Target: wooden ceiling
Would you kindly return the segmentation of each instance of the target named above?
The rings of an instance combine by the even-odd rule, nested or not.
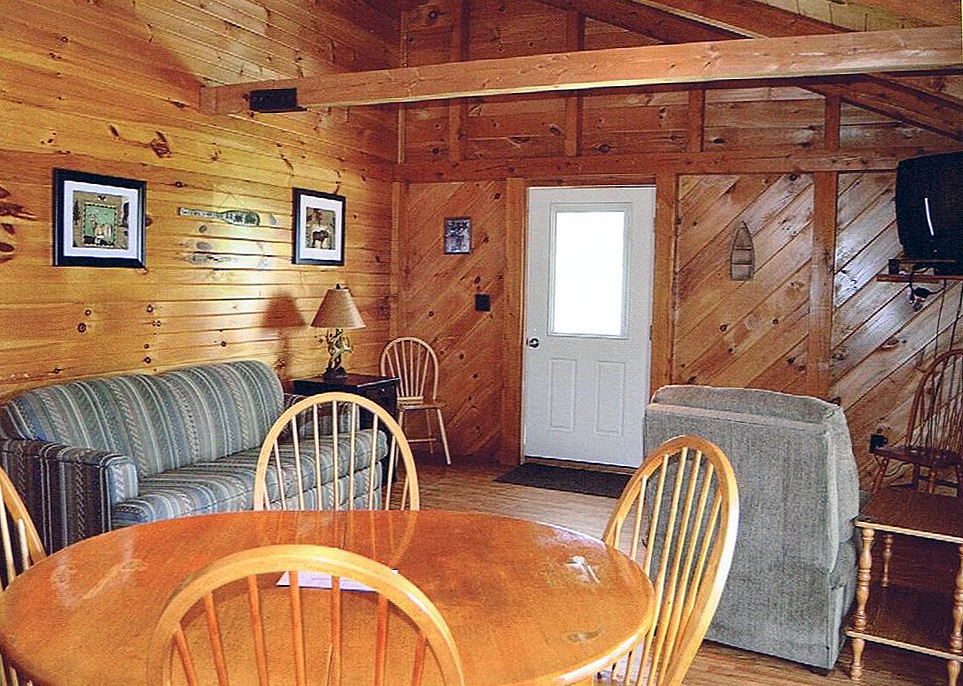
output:
[[[721,80],[846,75],[845,81],[812,80],[806,87],[822,95],[840,99],[963,142],[963,99],[944,91],[939,80],[901,77],[896,72],[920,70],[957,75],[963,73],[963,50],[960,45],[959,0],[927,0],[923,3],[897,0],[537,0],[542,3],[646,35],[668,45],[601,51],[547,55],[451,65],[438,65],[312,77],[281,82],[245,83],[202,89],[202,105],[210,114],[245,111],[247,94],[251,89],[296,88],[300,105],[308,107],[396,102],[654,83],[702,83]],[[907,28],[895,31],[852,34],[845,21],[872,29],[891,23],[901,26],[952,25],[956,28]],[[761,39],[758,49],[720,43],[739,38]],[[398,0],[400,12],[431,3],[423,0]],[[661,79],[653,66],[668,59],[672,66]],[[941,54],[929,63],[918,58],[925,51]],[[821,56],[806,53],[810,44],[824,51]],[[940,40],[930,44],[927,31],[937,32]],[[623,66],[650,65],[637,73]],[[818,36],[799,43],[798,36]],[[621,51],[634,51],[631,60]]]
[[[781,37],[841,33],[849,30],[811,16],[818,4],[828,0],[655,0],[538,0],[543,3],[562,9],[576,11],[592,18],[643,34],[665,43],[742,38]],[[813,85],[809,89],[825,96],[838,97],[847,102],[885,115],[899,121],[930,130],[963,141],[963,100],[940,89],[940,80],[925,82],[875,72],[842,83]],[[960,24],[960,2],[956,0],[933,0],[931,9],[942,6],[942,13],[927,12],[927,16],[946,17],[955,16],[956,20],[941,24],[958,28]],[[860,0],[869,3],[889,4],[889,0]],[[844,7],[851,3],[832,0],[832,4]],[[930,0],[924,2],[904,2],[912,6],[928,4]],[[943,74],[960,74],[958,66]],[[795,11],[786,10],[782,6],[795,7]]]
[[[961,9],[959,0],[759,0],[765,4],[852,30],[879,30],[928,25],[954,25],[960,22]]]

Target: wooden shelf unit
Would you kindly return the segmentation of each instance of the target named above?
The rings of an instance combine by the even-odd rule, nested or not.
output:
[[[882,272],[876,276],[876,281],[903,283],[939,283],[945,281],[963,281],[963,274],[939,274],[930,272],[940,266],[960,266],[956,261],[935,259],[927,260],[914,260],[899,258],[889,259],[887,272]],[[906,271],[906,267],[910,269],[919,265],[928,271],[921,270],[916,272]]]
[[[845,634],[852,639],[853,653],[851,679],[858,680],[862,674],[862,654],[866,642],[881,643],[947,660],[948,686],[956,686],[963,658],[963,499],[891,488],[875,493],[854,523],[862,539],[857,579],[856,606]],[[920,538],[944,542],[956,546],[960,562],[956,578],[947,584],[946,593],[883,584],[888,579],[893,546],[898,545],[893,536]],[[883,546],[882,574],[874,580],[871,548],[875,543]]]
[[[891,274],[884,272],[876,275],[876,280],[882,282],[911,283],[940,283],[944,281],[963,281],[963,274],[959,275],[940,275],[923,273],[907,274]]]
[[[959,660],[961,655],[950,652],[949,639],[952,629],[952,594],[895,586],[883,587],[878,583],[873,583],[866,608],[867,624],[863,631],[849,629],[846,634],[852,638],[862,638],[870,642],[884,644],[945,659]]]

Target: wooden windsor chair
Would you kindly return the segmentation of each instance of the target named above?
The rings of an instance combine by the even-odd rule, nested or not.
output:
[[[148,654],[148,682],[156,684],[260,684],[277,683],[293,684],[320,683],[336,685],[406,683],[418,686],[424,677],[457,686],[465,683],[460,658],[448,625],[432,602],[410,581],[383,564],[346,550],[312,545],[274,545],[247,550],[227,556],[188,577],[172,595],[155,626]],[[350,585],[358,581],[368,592]]]
[[[937,483],[938,471],[949,469],[955,470],[958,497],[963,497],[963,414],[963,349],[952,349],[938,356],[927,370],[916,389],[903,443],[893,447],[872,445],[871,450],[878,462],[878,469],[873,484],[873,493],[880,489],[891,460],[912,464],[912,486],[918,490],[922,468],[927,468],[928,492],[933,493]]]
[[[399,378],[398,410],[399,424],[403,427],[406,414],[419,411],[424,412],[427,431],[427,436],[416,438],[409,438],[409,443],[428,443],[430,451],[434,453],[435,439],[430,419],[432,414],[436,416],[447,465],[452,464],[442,410],[444,404],[438,397],[439,362],[436,353],[426,341],[416,337],[407,336],[397,338],[389,342],[382,352],[380,360],[380,373],[385,376],[395,376]]]
[[[653,623],[644,640],[608,672],[599,676],[598,683],[643,684],[649,686],[679,686],[700,646],[717,607],[732,561],[738,526],[739,507],[738,490],[732,466],[722,451],[711,442],[692,436],[680,436],[665,442],[649,455],[627,484],[606,527],[603,540],[638,561],[654,585],[656,606]]]
[[[263,441],[256,470],[253,502],[255,510],[272,509],[316,509],[320,510],[387,509],[397,503],[401,509],[419,510],[420,506],[418,479],[410,446],[399,424],[383,407],[365,397],[343,392],[329,392],[308,397],[292,405],[276,421]],[[361,463],[362,458],[374,461],[381,440],[380,433],[387,436],[387,470],[382,470],[378,463]],[[334,473],[329,488],[320,486],[326,473]],[[400,481],[400,499],[392,498],[395,481]],[[312,478],[314,489],[304,487]]]
[[[44,547],[30,516],[23,502],[5,471],[0,469],[0,508],[3,514],[0,518],[0,541],[3,547],[4,565],[0,575],[0,590],[5,589],[19,574],[46,557]],[[20,683],[17,674],[7,666],[0,655],[0,684],[8,684],[16,686]]]

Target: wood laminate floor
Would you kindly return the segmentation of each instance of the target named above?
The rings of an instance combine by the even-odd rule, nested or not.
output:
[[[449,467],[435,457],[418,454],[417,459],[423,509],[473,510],[509,515],[563,526],[599,537],[616,501],[612,499],[495,482],[494,478],[509,468],[492,461],[475,461],[453,458],[454,464]],[[706,642],[700,650],[684,683],[689,686],[830,686],[855,684],[848,677],[851,652],[847,641],[835,669],[827,675],[818,674],[799,664]],[[864,686],[936,686],[947,683],[945,663],[941,660],[879,645],[868,644],[864,653],[864,675],[860,683]]]

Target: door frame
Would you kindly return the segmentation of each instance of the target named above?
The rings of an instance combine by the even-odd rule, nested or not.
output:
[[[503,464],[517,465],[524,461],[522,435],[523,430],[525,299],[527,266],[528,189],[532,186],[585,187],[656,185],[654,236],[650,370],[650,393],[670,382],[674,341],[674,297],[678,174],[674,172],[661,172],[653,175],[598,179],[529,179],[514,177],[506,178],[506,201],[504,243],[505,267],[504,280],[503,361],[501,405],[502,444],[497,456]]]

